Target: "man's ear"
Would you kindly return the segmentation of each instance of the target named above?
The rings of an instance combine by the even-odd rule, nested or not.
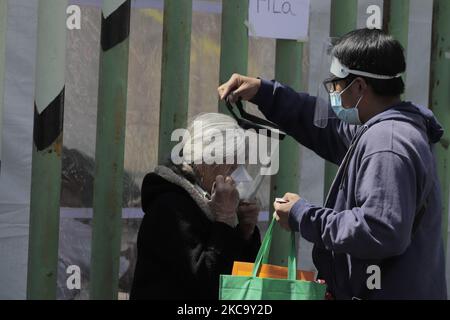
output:
[[[368,84],[364,78],[360,77],[359,76],[356,80],[356,86],[360,93],[365,92],[368,86]]]

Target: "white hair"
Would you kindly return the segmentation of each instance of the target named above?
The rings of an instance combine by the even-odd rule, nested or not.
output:
[[[227,115],[218,113],[203,113],[192,119],[183,138],[184,144],[182,148],[182,153],[183,161],[187,163],[201,164],[202,163],[211,164],[236,163],[236,159],[239,161],[245,161],[246,139],[246,133],[238,124],[235,119]]]

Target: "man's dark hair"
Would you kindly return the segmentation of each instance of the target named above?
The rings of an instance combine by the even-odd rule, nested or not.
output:
[[[393,76],[405,72],[406,66],[404,50],[401,44],[391,36],[386,34],[381,30],[365,28],[352,31],[341,37],[333,48],[332,54],[345,66],[351,69],[368,72],[381,75]],[[401,77],[388,80],[383,80],[363,77],[377,95],[384,96],[397,96],[403,94],[405,89],[405,85]],[[350,74],[346,82],[350,82],[358,76]]]

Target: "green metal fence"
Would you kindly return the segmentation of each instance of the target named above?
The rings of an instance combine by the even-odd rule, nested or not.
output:
[[[159,163],[163,163],[166,159],[165,158],[169,153],[174,144],[170,142],[173,130],[185,127],[188,113],[190,60],[191,46],[192,0],[167,0],[164,7],[163,38],[161,89],[159,139]]]
[[[31,299],[55,299],[59,220],[59,204],[61,173],[62,126],[64,101],[65,13],[67,1],[39,0],[39,11],[34,137],[30,220],[28,286],[27,296]],[[91,299],[117,299],[119,253],[121,233],[121,210],[125,125],[126,121],[128,61],[130,17],[130,0],[116,1],[103,0],[97,126],[95,180],[94,187],[94,222],[92,246]],[[192,0],[166,0],[164,8],[163,42],[159,140],[159,162],[165,161],[164,157],[170,152],[170,135],[173,130],[185,126],[188,108],[191,23],[192,19]],[[435,0],[432,57],[431,69],[432,73],[430,105],[445,127],[450,128],[449,100],[450,44],[449,30],[450,4],[449,0]],[[224,83],[234,72],[246,74],[248,61],[248,39],[246,23],[248,8],[248,0],[222,0],[222,19],[220,69],[220,83]],[[276,40],[276,78],[298,90],[302,90],[302,72],[303,44],[295,41]],[[298,144],[289,138],[280,145],[280,172],[272,179],[271,200],[276,195],[298,191],[299,177],[298,172],[300,155]],[[331,0],[331,36],[340,36],[356,27],[357,0]],[[408,34],[409,0],[405,0],[385,1],[390,18],[386,28],[406,46]],[[439,171],[443,188],[444,219],[443,234],[447,237],[447,215],[448,211],[450,138],[447,130],[437,150]],[[285,264],[288,237],[279,229],[272,244],[279,249],[271,256],[271,261],[278,264]],[[335,174],[335,167],[327,163],[325,171],[325,194]],[[5,41],[2,28],[0,32],[0,80],[3,75],[2,53]],[[0,0],[0,24],[5,25],[6,0]],[[225,112],[223,105],[219,103],[219,111]]]
[[[356,28],[357,23],[358,1],[356,0],[331,0],[331,8],[330,37],[334,38],[342,36],[348,32]],[[326,161],[325,165],[324,180],[324,197],[326,198],[328,194],[330,188],[336,175],[338,167],[334,164]]]
[[[34,119],[30,215],[27,293],[28,299],[56,299],[56,286],[59,228],[59,209],[61,182],[61,163],[65,84],[64,77],[65,68],[66,22],[65,15],[68,1],[40,0],[38,12],[38,27],[37,34],[38,38],[36,68]]]
[[[286,137],[286,139],[280,142],[279,153],[279,171],[277,175],[273,176],[271,181],[270,200],[282,196],[287,192],[298,193],[300,176],[299,168],[300,164],[300,148],[298,143],[291,137]],[[302,77],[303,53],[303,44],[294,40],[277,40],[276,47],[275,78],[279,81],[286,84],[299,91],[303,88]],[[288,252],[289,248],[290,234],[277,225],[274,229],[272,244],[272,250],[270,251],[269,262],[276,265],[287,265]]]
[[[248,4],[247,0],[230,0],[226,1],[223,1],[222,8],[221,40],[220,67],[219,82],[224,83],[230,78],[233,73],[247,74],[248,64],[248,32],[245,23],[247,20]],[[223,102],[219,102],[219,111],[224,113],[228,112]]]
[[[131,0],[126,0],[120,1],[103,1],[102,13],[101,44],[98,99],[97,128],[93,205],[93,225],[90,282],[90,299],[117,299],[121,235],[124,156],[128,69],[130,20]]]
[[[450,73],[450,1],[444,0],[435,0],[433,12],[433,28],[432,49],[430,95],[430,107],[438,118],[445,129],[445,135],[437,146],[437,156],[438,174],[441,180],[442,192],[443,216],[443,236],[447,245],[448,232],[447,228],[448,224],[449,200],[450,188],[450,165],[449,165],[450,151]]]
[[[7,0],[0,0],[0,175],[1,173],[2,149],[2,137],[3,119],[2,121],[4,98],[4,79],[5,69],[6,39],[7,17]]]

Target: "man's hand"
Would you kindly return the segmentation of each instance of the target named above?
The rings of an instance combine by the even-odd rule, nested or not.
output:
[[[300,200],[300,196],[296,194],[290,193],[286,193],[282,199],[287,202],[285,203],[281,203],[277,201],[274,202],[274,206],[275,210],[274,216],[282,228],[288,231],[291,231],[289,224],[289,217],[290,211],[291,209],[298,200]]]
[[[254,232],[254,230],[258,220],[258,215],[260,210],[259,206],[255,203],[251,202],[241,201],[239,204],[237,212],[239,223],[239,231],[242,237],[246,240],[250,239]]]
[[[256,78],[247,77],[239,74],[233,74],[231,78],[225,83],[221,85],[218,89],[219,99],[223,100],[228,97],[229,102],[234,103],[240,99],[248,101],[252,99],[255,96],[259,89],[261,84],[261,80]]]

